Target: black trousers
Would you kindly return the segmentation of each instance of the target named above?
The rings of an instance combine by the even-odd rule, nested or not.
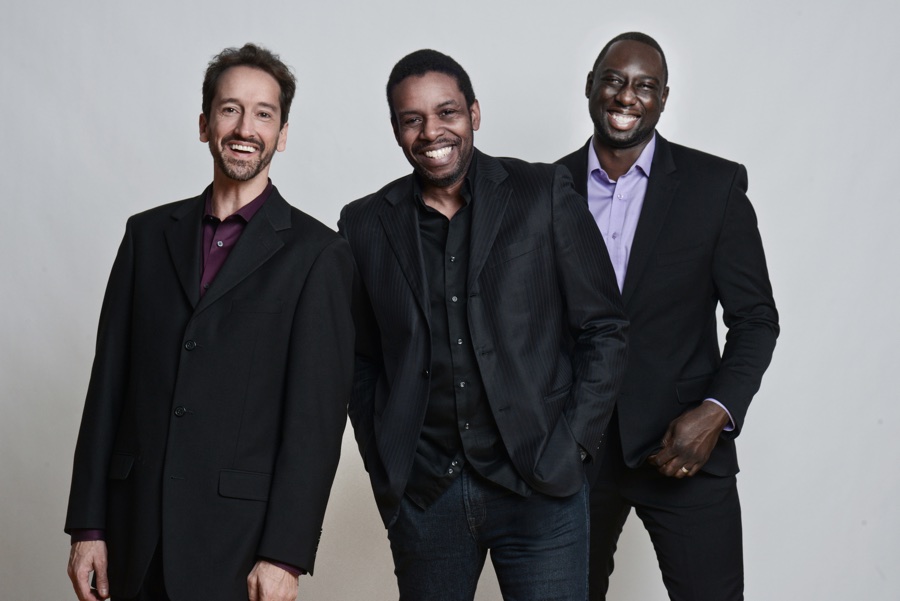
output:
[[[615,415],[607,439],[606,451],[593,478],[590,496],[590,601],[605,601],[614,564],[613,558],[622,529],[632,507],[647,529],[656,553],[664,584],[672,601],[741,601],[743,597],[743,566],[741,512],[735,477],[717,477],[701,472],[690,478],[675,479],[662,476],[652,466],[630,469],[624,463]]]

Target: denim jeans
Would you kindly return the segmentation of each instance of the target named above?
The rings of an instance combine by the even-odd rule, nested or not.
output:
[[[467,468],[436,502],[424,510],[405,497],[402,502],[399,516],[388,529],[401,601],[469,601],[473,599],[477,583],[489,550],[503,597],[507,601],[585,601],[587,597],[588,563],[588,499],[586,486],[577,494],[562,499],[535,493],[526,498],[492,483]]]

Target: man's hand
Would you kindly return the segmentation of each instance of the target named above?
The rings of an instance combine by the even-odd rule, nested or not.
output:
[[[296,601],[298,594],[298,577],[293,575],[281,568],[265,560],[259,560],[251,571],[247,579],[249,601]]]
[[[647,461],[658,468],[659,472],[665,476],[679,478],[695,475],[707,461],[723,429],[730,422],[726,411],[716,403],[705,401],[697,407],[687,411],[671,422],[662,440],[662,450],[648,457]]]
[[[107,549],[105,541],[97,540],[72,543],[68,565],[68,573],[79,601],[91,601],[109,598],[109,587],[107,573]],[[90,573],[95,572],[96,590],[91,589]]]

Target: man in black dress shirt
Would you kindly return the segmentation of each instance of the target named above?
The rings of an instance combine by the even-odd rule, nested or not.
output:
[[[587,503],[583,461],[593,459],[607,424],[624,365],[626,323],[619,304],[614,274],[592,219],[565,169],[488,156],[474,149],[473,133],[480,126],[480,109],[467,74],[452,58],[429,49],[402,58],[389,76],[387,95],[395,137],[415,172],[344,208],[339,225],[357,260],[365,295],[357,320],[357,370],[349,413],[390,541],[402,600],[471,600],[488,550],[505,598],[584,601],[587,593]]]

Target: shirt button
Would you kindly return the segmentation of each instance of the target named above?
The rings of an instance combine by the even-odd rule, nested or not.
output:
[[[430,374],[430,372],[428,369],[424,369],[423,371],[422,369],[422,376],[427,378]]]
[[[467,430],[471,429],[470,428],[470,423],[468,422],[467,421],[464,425],[464,429]]]
[[[617,239],[619,235],[616,231],[616,233],[613,233],[611,237],[615,240],[616,239]]]
[[[454,460],[451,464],[453,467],[457,467],[458,465],[458,461]]]
[[[223,241],[219,240],[221,241],[217,241],[217,246],[221,248],[221,247],[225,246],[224,245]]]
[[[455,262],[456,258],[455,256],[450,256],[450,262]]]
[[[454,295],[454,296],[451,297],[452,302],[456,302],[458,301],[458,297]]]
[[[457,340],[457,344],[460,345],[464,344],[463,343],[463,341],[461,338]]]
[[[453,468],[449,468],[451,469],[448,469],[448,474],[452,475],[454,472]]]
[[[466,384],[467,383],[463,381],[459,383],[459,387],[461,388],[465,388]]]
[[[622,194],[618,194],[617,197],[619,199],[623,199],[623,195]]]
[[[174,415],[179,418],[184,416],[186,412],[186,409],[182,406],[177,406],[174,411]]]
[[[196,342],[192,340],[189,340],[184,343],[184,348],[189,351],[190,351],[194,350],[197,346]]]

